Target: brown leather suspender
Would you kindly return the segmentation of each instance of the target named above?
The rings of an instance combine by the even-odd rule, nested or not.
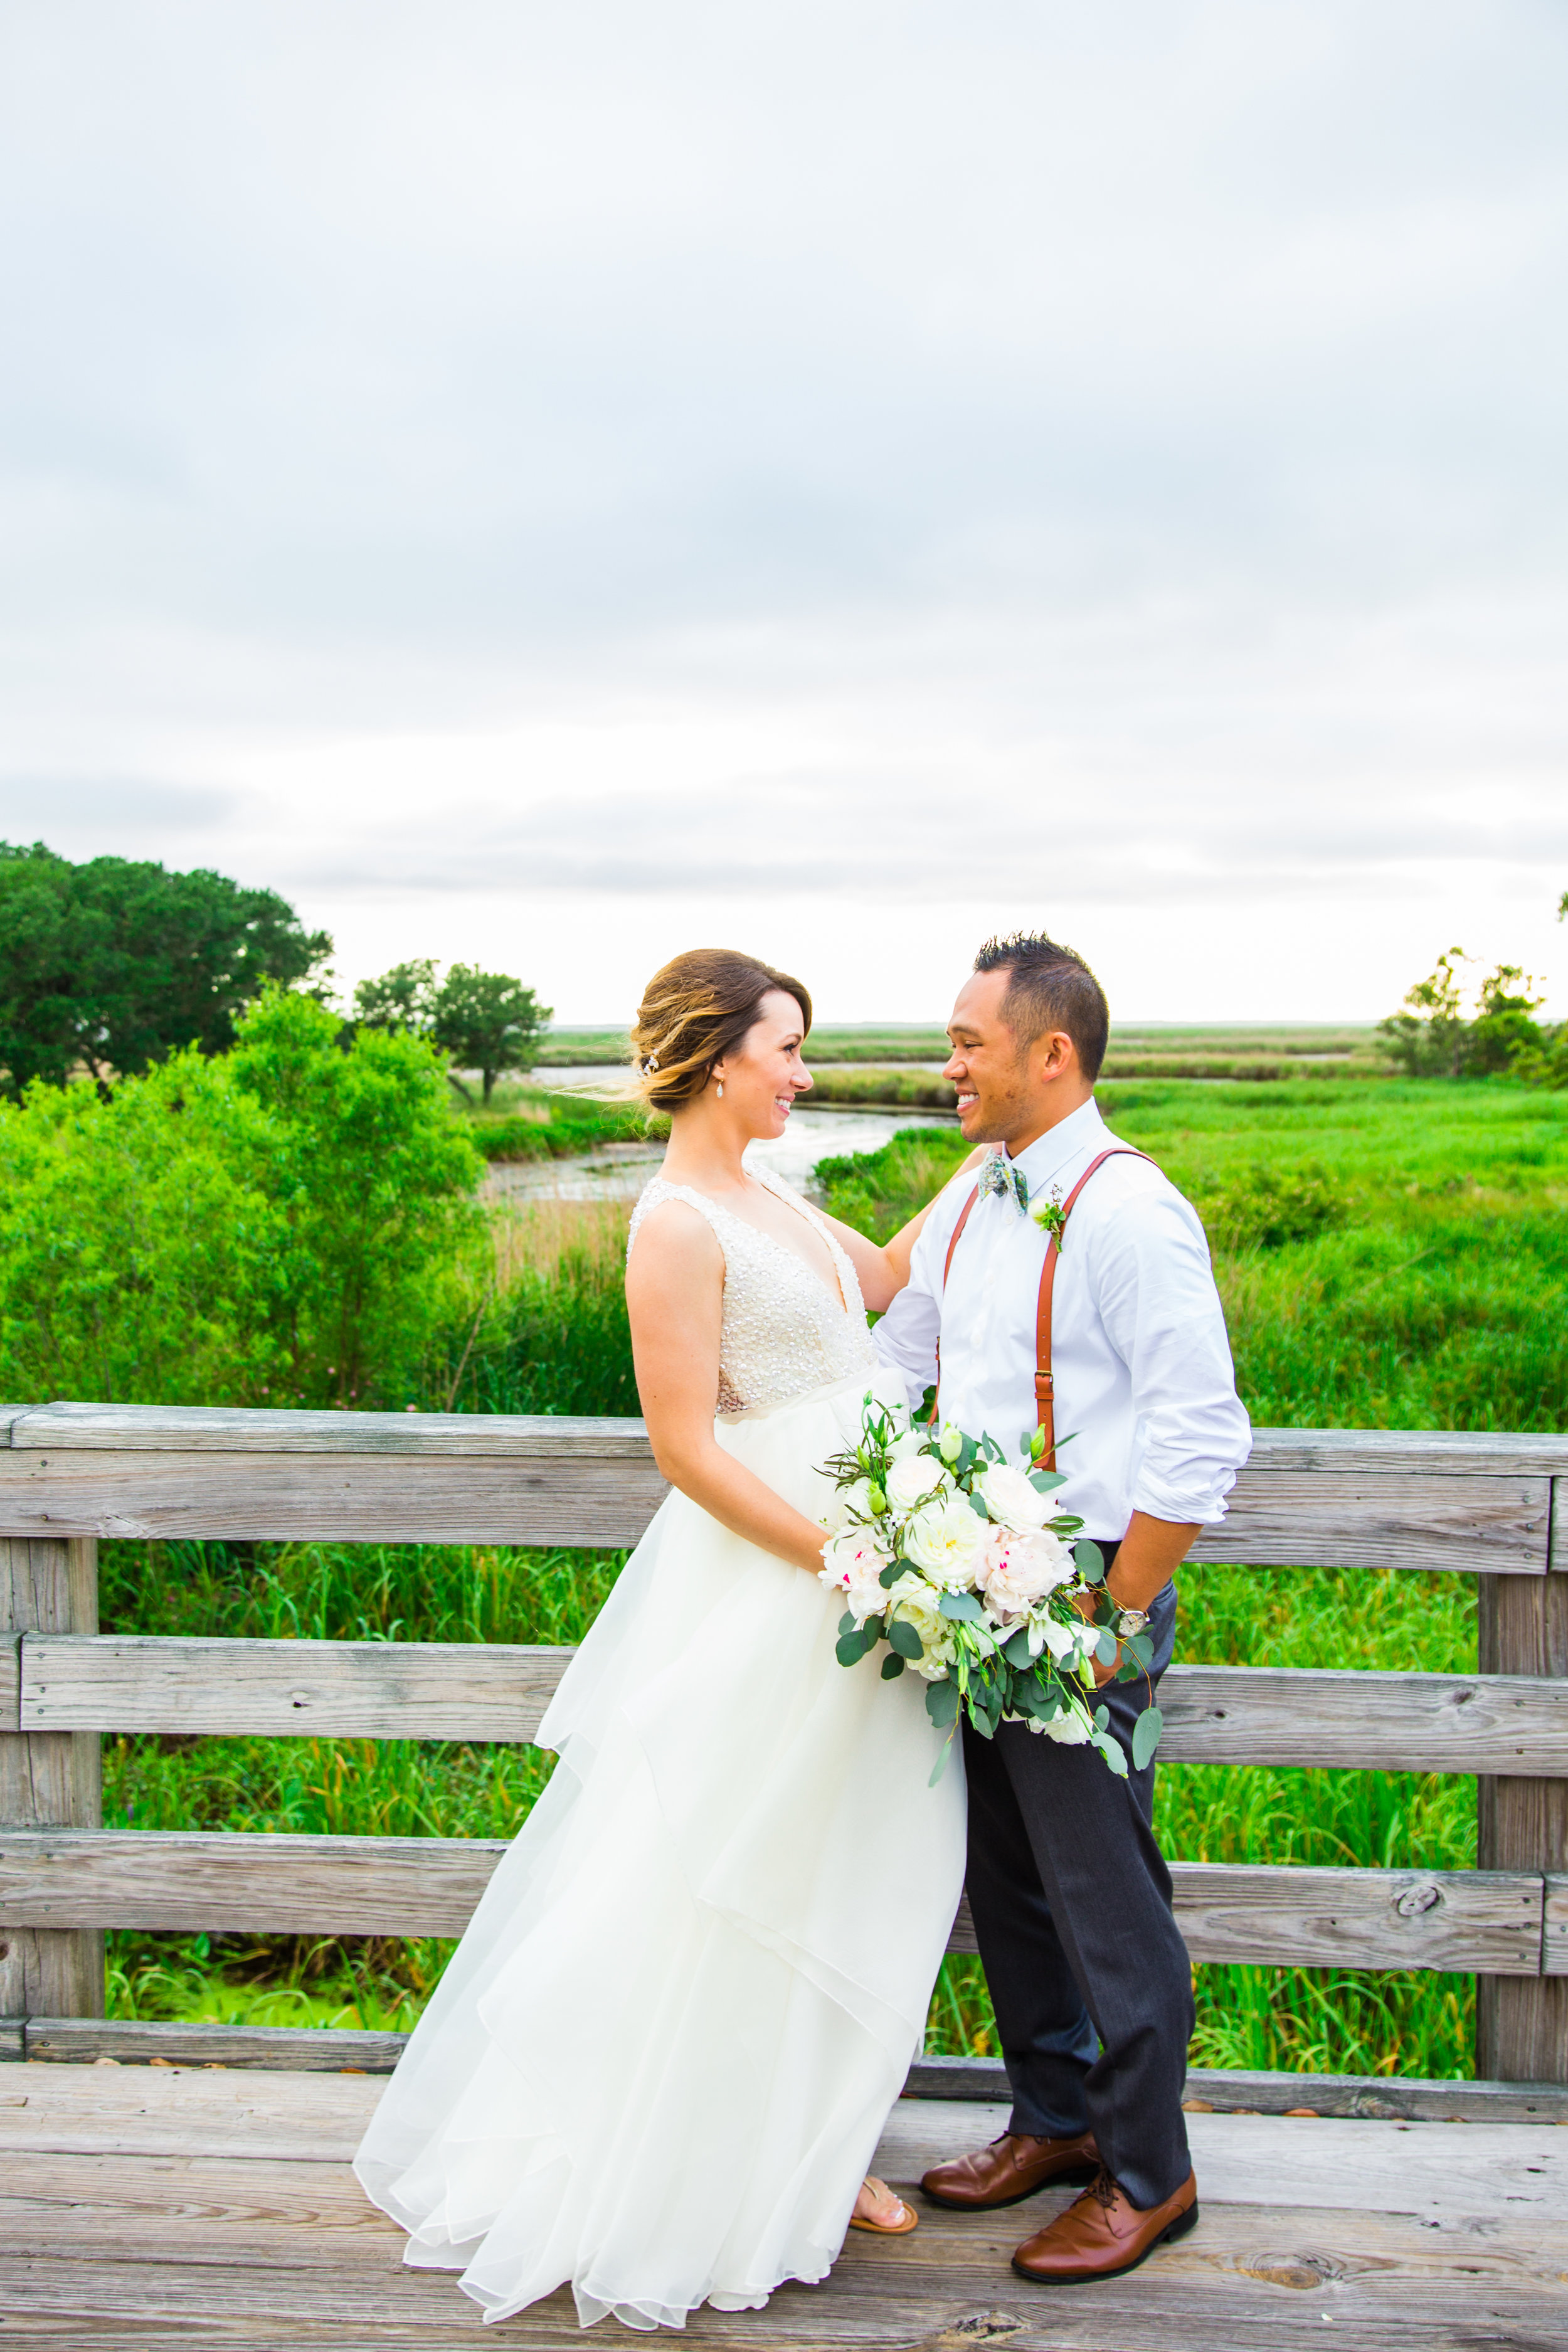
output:
[[[1038,1425],[1047,1438],[1041,1462],[1047,1469],[1055,1469],[1054,1381],[1052,1367],[1052,1299],[1056,1265],[1059,1253],[1058,1233],[1049,1234],[1038,1292],[1036,1324],[1037,1367],[1035,1383]],[[1115,1156],[1133,1156],[1148,1160],[1149,1156],[1130,1146],[1116,1145],[1100,1153],[1074,1185],[1061,1207],[1062,1227],[1086,1184],[1105,1160]],[[980,1192],[976,1182],[955,1223],[944,1262],[942,1286],[944,1292],[956,1247]],[[937,1366],[940,1383],[940,1338],[937,1351]],[[936,1404],[933,1399],[931,1420],[936,1421]]]

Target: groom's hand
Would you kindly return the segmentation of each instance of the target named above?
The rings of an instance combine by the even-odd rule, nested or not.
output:
[[[1115,1605],[1122,1609],[1147,1611],[1175,1572],[1202,1529],[1198,1523],[1173,1523],[1135,1510],[1105,1581],[1105,1590]],[[1100,1687],[1113,1678],[1121,1663],[1120,1645],[1116,1661],[1108,1666],[1095,1661],[1095,1684]],[[1091,1595],[1075,1603],[1087,1620],[1092,1620],[1095,1606]]]

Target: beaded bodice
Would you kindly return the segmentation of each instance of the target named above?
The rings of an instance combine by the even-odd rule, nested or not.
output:
[[[758,1181],[814,1224],[827,1245],[843,1295],[843,1306],[820,1276],[795,1250],[691,1188],[655,1178],[641,1193],[631,1221],[628,1256],[645,1214],[667,1199],[679,1199],[695,1209],[710,1223],[725,1260],[718,1409],[723,1416],[784,1402],[841,1379],[876,1368],[855,1266],[826,1223],[806,1202],[768,1171],[755,1170]]]

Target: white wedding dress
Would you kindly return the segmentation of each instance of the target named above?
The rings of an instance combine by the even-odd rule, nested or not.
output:
[[[499,2321],[570,2281],[584,2327],[610,2312],[631,2327],[679,2326],[704,2301],[727,2311],[761,2306],[783,2280],[820,2281],[838,2252],[859,2185],[913,2056],[963,1876],[964,1796],[960,1759],[930,1788],[939,1742],[915,1675],[883,1683],[872,1660],[846,1671],[834,1656],[840,1601],[805,1573],[731,1534],[677,1491],[660,1507],[549,1706],[537,1739],[560,1756],[551,1781],[494,1876],[383,2098],[354,2165],[368,2195],[410,2232],[407,2263],[461,2270],[462,2288]],[[726,1258],[718,1442],[814,1518],[832,1491],[816,1466],[857,1438],[867,1390],[900,1402],[902,1387],[874,1363],[854,1267],[815,1213],[783,1183],[763,1177],[828,1239],[844,1304],[797,1254],[693,1191],[654,1181],[632,1220],[674,1196],[708,1219]]]

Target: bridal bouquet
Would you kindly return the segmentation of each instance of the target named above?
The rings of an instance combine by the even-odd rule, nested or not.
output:
[[[910,1667],[927,1681],[926,1707],[934,1724],[950,1729],[931,1779],[941,1777],[962,1710],[986,1738],[1005,1721],[1024,1720],[1032,1731],[1068,1744],[1093,1744],[1111,1770],[1125,1776],[1127,1764],[1103,1704],[1095,1706],[1095,1660],[1110,1666],[1118,1657],[1118,1609],[1105,1589],[1102,1554],[1089,1539],[1071,1545],[1082,1520],[1051,1511],[1050,1496],[1065,1480],[1039,1467],[1044,1436],[1026,1433],[1016,1465],[988,1434],[976,1440],[954,1426],[913,1425],[907,1412],[866,1396],[860,1444],[822,1465],[837,1489],[824,1524],[822,1582],[845,1597],[836,1655],[851,1668],[886,1642],[881,1677],[891,1680]],[[1143,1630],[1121,1635],[1119,1681],[1148,1674],[1153,1648]],[[1162,1729],[1161,1711],[1151,1704],[1136,1721],[1131,1749],[1138,1769],[1153,1755]]]

